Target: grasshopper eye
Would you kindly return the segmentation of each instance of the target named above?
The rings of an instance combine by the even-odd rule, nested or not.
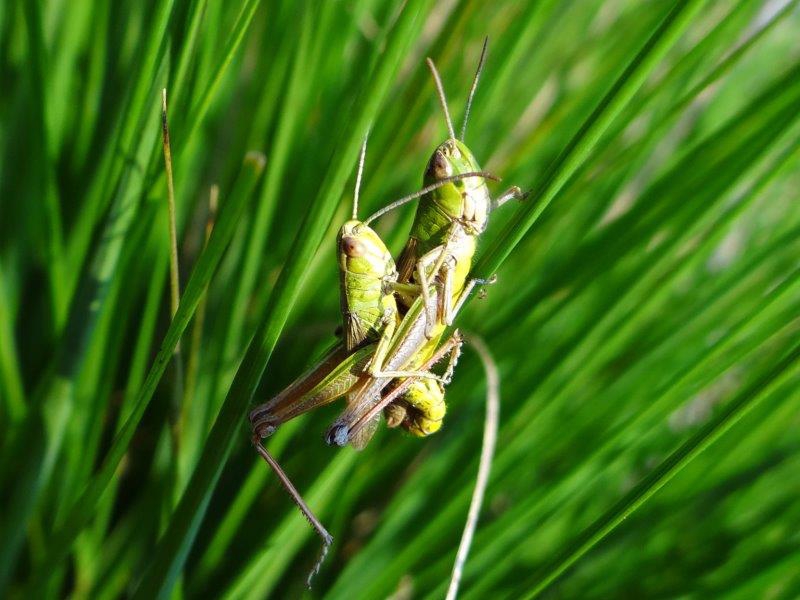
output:
[[[365,255],[365,246],[358,240],[351,237],[344,237],[341,241],[341,249],[348,257],[359,257]]]
[[[444,179],[450,175],[450,166],[444,155],[444,153],[437,149],[432,156],[428,165],[427,175],[435,179]]]

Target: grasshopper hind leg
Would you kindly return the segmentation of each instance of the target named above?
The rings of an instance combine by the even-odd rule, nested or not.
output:
[[[333,543],[333,538],[308,506],[285,472],[274,457],[263,447],[259,433],[253,433],[252,442],[256,450],[277,476],[280,482],[322,541],[322,547],[319,555],[307,578],[307,585],[310,590],[312,579],[319,571],[328,553],[330,547]]]

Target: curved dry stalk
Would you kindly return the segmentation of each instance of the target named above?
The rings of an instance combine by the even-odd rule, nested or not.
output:
[[[467,518],[457,552],[446,597],[447,600],[452,600],[456,598],[465,562],[468,556],[488,482],[495,450],[499,421],[500,399],[500,380],[497,366],[485,341],[478,335],[470,333],[464,336],[482,362],[486,377],[486,412],[484,424],[484,431],[478,472],[469,508]]]
[[[175,195],[172,157],[167,112],[167,90],[163,87],[161,97],[162,133],[162,141],[165,165],[165,170],[167,182],[167,194],[169,218],[170,252],[170,282],[171,318],[176,314],[180,298],[179,272],[178,261]],[[176,349],[176,354],[180,352],[179,345]]]

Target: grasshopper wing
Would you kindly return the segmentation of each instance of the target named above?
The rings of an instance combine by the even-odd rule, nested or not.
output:
[[[366,447],[366,446],[372,438],[377,430],[380,420],[380,415],[376,415],[368,421],[366,425],[350,438],[350,445],[357,450],[361,450]]]
[[[334,347],[315,365],[279,394],[269,401],[254,408],[249,417],[253,429],[263,437],[270,434],[283,423],[304,413],[329,403],[346,394],[354,387],[360,387],[364,366],[374,351],[374,343],[349,354],[342,344]]]
[[[361,400],[363,391],[368,385],[369,381],[363,381],[362,383],[355,386],[346,395],[347,405],[337,422],[347,415],[357,419],[370,409],[370,405],[364,404]],[[365,448],[376,432],[380,421],[380,415],[375,415],[357,434],[349,437],[348,441],[353,448],[357,450],[361,450]]]
[[[403,249],[397,262],[398,280],[402,282],[406,282],[411,281],[414,269],[417,263],[418,257],[418,240],[413,237],[409,237]]]
[[[363,322],[358,316],[350,312],[344,313],[344,332],[345,346],[349,352],[358,347],[367,337],[368,331]]]

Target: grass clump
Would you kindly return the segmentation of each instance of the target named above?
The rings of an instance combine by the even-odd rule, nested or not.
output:
[[[496,356],[502,381],[501,429],[485,508],[463,576],[462,596],[648,597],[687,594],[713,597],[796,596],[797,463],[800,206],[797,202],[800,88],[797,1],[543,2],[294,2],[155,0],[144,2],[11,2],[0,7],[0,426],[3,505],[0,514],[0,589],[13,596],[279,596],[299,594],[317,548],[311,532],[250,447],[244,416],[250,403],[276,392],[308,365],[309,355],[329,344],[339,303],[332,240],[350,205],[347,195],[363,130],[371,129],[360,211],[365,214],[418,187],[429,152],[446,134],[423,57],[435,57],[457,121],[486,34],[490,51],[467,131],[467,142],[485,168],[534,193],[525,204],[498,212],[481,242],[478,276],[499,275],[486,300],[471,303],[458,326],[481,333]],[[448,393],[450,408],[443,431],[423,441],[383,431],[364,452],[334,451],[320,439],[334,407],[289,424],[268,442],[338,540],[312,594],[329,597],[444,596],[477,467],[485,385],[479,361],[465,354]],[[170,318],[167,188],[159,136],[162,88],[168,89],[182,291],[174,318]],[[403,245],[412,208],[385,217],[377,226],[395,252]],[[170,360],[179,342],[187,367],[182,387]],[[218,186],[219,213],[208,212],[211,186]]]

